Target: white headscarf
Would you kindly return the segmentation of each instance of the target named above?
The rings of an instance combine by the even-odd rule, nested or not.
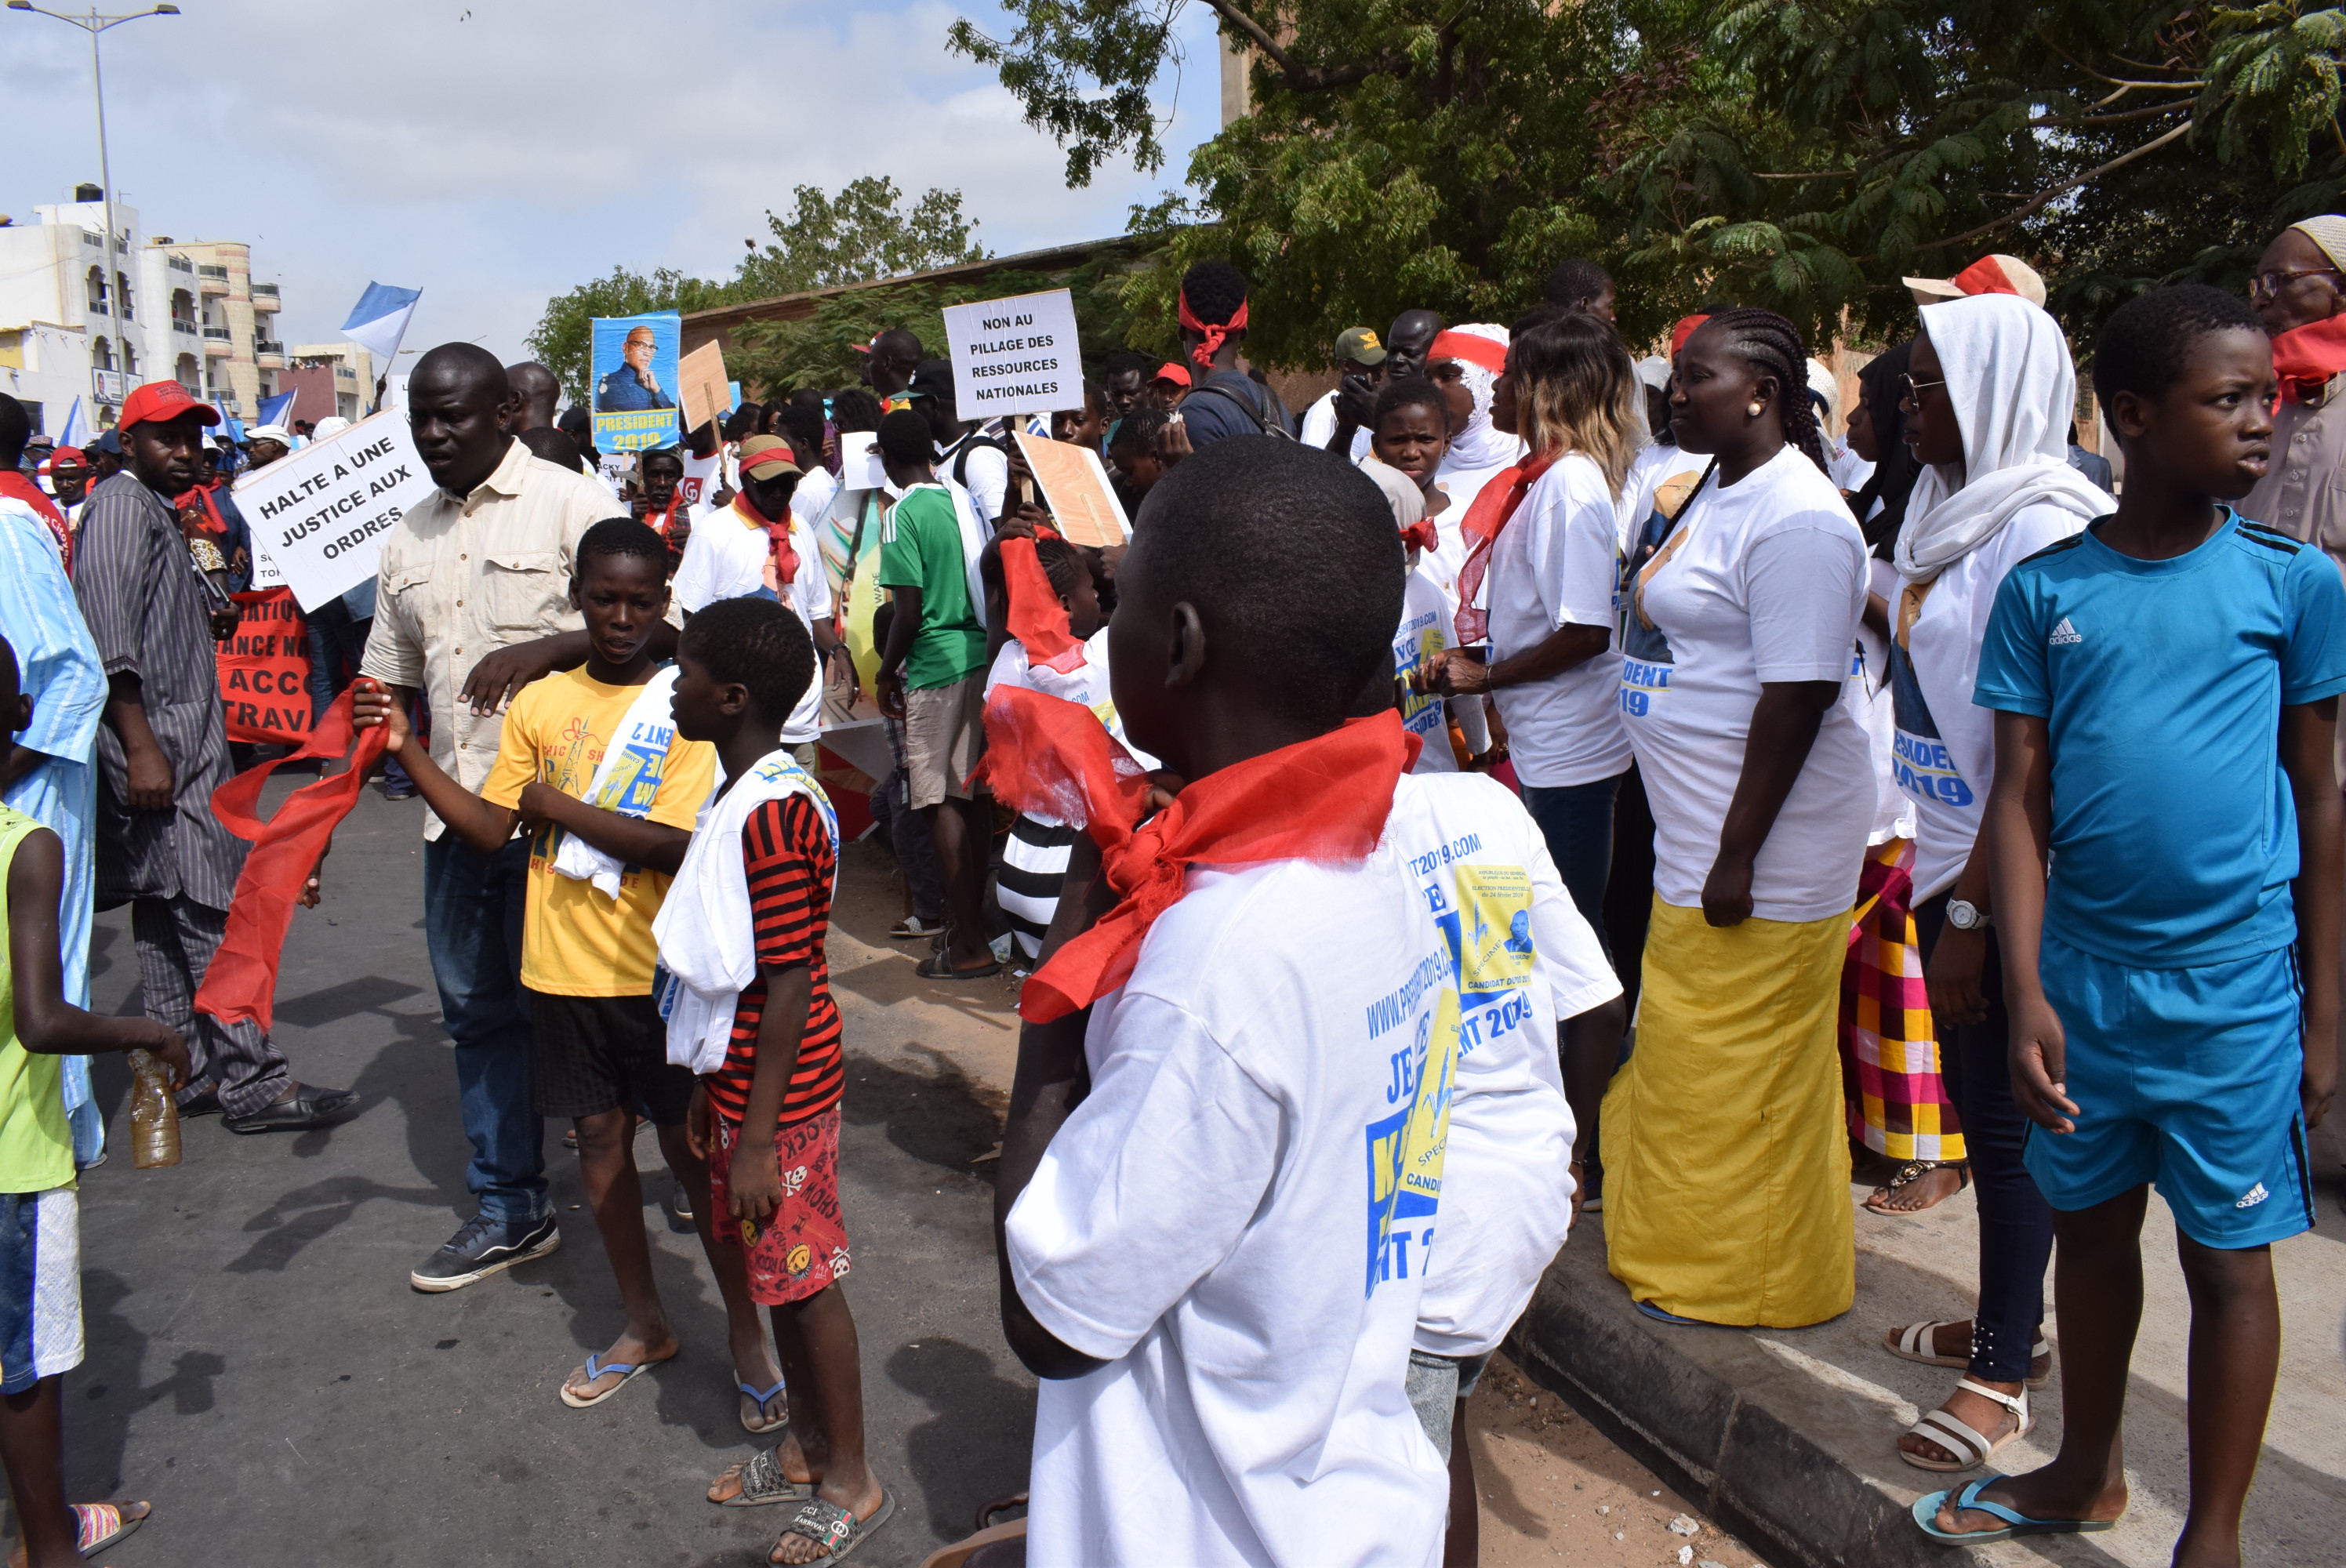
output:
[[[1473,396],[1474,409],[1464,427],[1453,434],[1442,471],[1474,472],[1490,470],[1516,462],[1524,453],[1519,437],[1496,431],[1491,422],[1491,408],[1497,374],[1467,360],[1453,360]],[[1448,331],[1482,337],[1505,348],[1510,339],[1505,328],[1494,324],[1477,323],[1453,327]]]
[[[1993,538],[2015,514],[2027,506],[2048,504],[2069,510],[2086,522],[2115,510],[2116,502],[2066,463],[2066,432],[2075,415],[2076,377],[2067,345],[2055,319],[2018,296],[1988,293],[1922,307],[1921,312],[1961,429],[1964,462],[1923,467],[1912,493],[1896,547],[1896,567],[1909,581],[1926,581]]]

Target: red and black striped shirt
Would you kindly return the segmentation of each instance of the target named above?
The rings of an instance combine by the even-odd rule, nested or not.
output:
[[[794,794],[757,806],[741,834],[760,973],[740,993],[725,1062],[703,1081],[716,1111],[737,1126],[747,1113],[767,992],[764,969],[803,965],[810,970],[811,999],[794,1072],[778,1120],[781,1125],[797,1122],[828,1108],[840,1099],[843,1082],[841,1019],[829,987],[826,940],[836,860],[829,829],[817,805],[804,795]]]

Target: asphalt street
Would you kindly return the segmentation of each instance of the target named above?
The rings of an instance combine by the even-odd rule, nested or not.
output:
[[[65,1380],[69,1492],[75,1499],[147,1498],[157,1512],[142,1531],[104,1556],[119,1568],[150,1565],[743,1564],[759,1561],[780,1527],[779,1509],[719,1510],[701,1495],[717,1471],[753,1451],[739,1423],[719,1307],[696,1238],[668,1231],[656,1205],[672,1187],[649,1134],[638,1140],[662,1291],[686,1349],[598,1409],[570,1410],[556,1396],[566,1372],[617,1335],[619,1309],[571,1155],[550,1125],[546,1150],[564,1238],[559,1253],[450,1296],[413,1292],[406,1274],[470,1213],[455,1084],[423,944],[419,802],[387,803],[370,790],[339,834],[321,908],[297,915],[280,981],[276,1033],[300,1078],[362,1092],[361,1113],[332,1131],[240,1138],[213,1119],[187,1123],[181,1166],[144,1173],[130,1166],[127,1071],[102,1058],[97,1084],[112,1125],[108,1161],[82,1179],[87,1362]],[[857,1267],[846,1288],[860,1325],[872,1462],[901,1509],[857,1561],[906,1565],[968,1531],[979,1504],[1024,1489],[1034,1386],[1000,1339],[984,1156],[998,1136],[998,1101],[932,1040],[940,1024],[1003,1036],[1008,1026],[910,996],[890,978],[908,963],[873,961],[838,986],[851,1055],[841,1169]],[[94,956],[96,1005],[136,1011],[137,969],[126,909],[100,916]],[[877,865],[852,848],[842,925],[886,947]]]

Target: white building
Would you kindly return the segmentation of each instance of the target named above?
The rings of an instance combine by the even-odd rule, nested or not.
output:
[[[76,397],[84,400],[85,423],[93,430],[111,423],[117,390],[170,378],[233,417],[254,418],[260,401],[275,394],[275,372],[285,364],[285,353],[270,330],[280,303],[276,285],[250,280],[248,248],[240,242],[174,242],[168,236],[148,239],[137,209],[117,200],[110,267],[104,238],[105,209],[98,188],[83,184],[71,203],[36,207],[36,221],[26,225],[0,215],[0,386],[37,409],[38,426],[55,434]],[[118,339],[108,315],[109,290],[121,319]]]

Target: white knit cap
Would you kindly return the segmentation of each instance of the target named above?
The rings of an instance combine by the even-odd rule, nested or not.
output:
[[[2314,217],[2293,224],[2290,227],[2303,233],[2322,249],[2333,265],[2346,269],[2346,216],[2331,214]]]

